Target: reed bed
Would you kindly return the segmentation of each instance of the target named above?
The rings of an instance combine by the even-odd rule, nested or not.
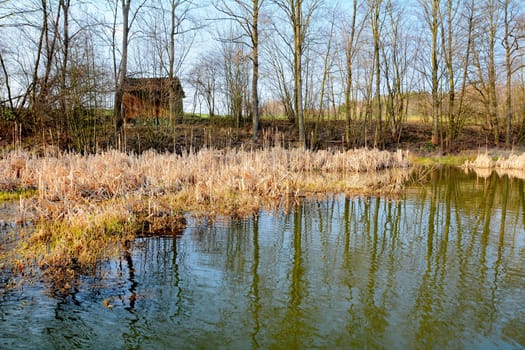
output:
[[[108,247],[122,246],[138,233],[174,231],[184,224],[184,212],[199,215],[229,215],[240,216],[253,215],[264,205],[275,205],[309,195],[336,192],[350,193],[375,192],[391,193],[398,190],[408,177],[409,157],[405,151],[390,152],[368,149],[344,151],[312,151],[277,147],[254,151],[205,149],[181,155],[161,154],[151,151],[138,155],[110,151],[93,155],[65,154],[43,157],[21,152],[4,154],[0,159],[0,191],[31,189],[37,192],[34,197],[20,200],[21,216],[36,223],[35,231],[23,244],[25,255],[42,265],[92,264],[107,253]],[[396,172],[380,172],[389,168],[404,169]]]
[[[55,157],[39,157],[26,153],[11,153],[0,158],[0,190],[36,189],[37,195],[33,204],[38,214],[53,219],[65,215],[63,211],[52,210],[52,203],[65,205],[71,208],[81,204],[132,196],[143,196],[156,197],[160,195],[191,191],[195,200],[199,202],[208,195],[231,191],[247,192],[275,198],[293,195],[303,190],[302,184],[313,174],[335,173],[344,175],[362,172],[374,172],[389,168],[407,168],[410,164],[406,152],[400,151],[394,153],[372,149],[353,150],[345,152],[327,151],[314,152],[296,149],[273,148],[257,151],[204,149],[196,153],[192,152],[181,156],[148,152],[138,155],[129,155],[115,151],[111,151],[93,155],[65,154]]]
[[[525,171],[525,153],[518,155],[512,153],[506,157],[501,155],[496,161],[486,153],[483,153],[478,155],[474,161],[466,161],[463,166],[469,169],[489,169],[508,170],[512,170]]]

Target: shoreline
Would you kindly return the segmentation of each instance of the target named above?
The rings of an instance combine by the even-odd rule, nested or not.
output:
[[[32,223],[16,234],[17,247],[10,252],[0,252],[2,270],[9,269],[14,276],[28,276],[36,269],[51,277],[82,274],[95,268],[103,259],[125,254],[134,238],[147,235],[176,235],[186,227],[185,215],[211,218],[220,216],[247,217],[255,214],[261,208],[272,209],[290,206],[305,198],[337,192],[349,196],[383,195],[392,197],[400,193],[418,166],[455,166],[473,169],[483,176],[504,164],[507,170],[515,166],[525,171],[525,152],[520,156],[510,153],[507,158],[500,157],[496,160],[487,153],[471,156],[420,158],[406,151],[391,152],[366,149],[346,151],[310,151],[294,149],[286,150],[279,147],[253,151],[205,149],[184,155],[150,152],[139,155],[129,155],[114,151],[93,155],[64,154],[56,156],[40,157],[26,153],[14,152],[0,157],[0,183],[5,193],[14,188],[13,195],[18,197],[18,223]],[[493,168],[475,168],[481,164],[488,164]],[[7,224],[7,229],[16,230],[18,226]]]

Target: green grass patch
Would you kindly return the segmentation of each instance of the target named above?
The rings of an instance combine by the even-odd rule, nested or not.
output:
[[[462,165],[468,160],[473,160],[473,157],[466,156],[450,155],[445,156],[436,156],[422,157],[418,157],[413,160],[414,164],[418,165],[427,166],[437,165],[458,166]]]
[[[35,189],[14,189],[16,190],[0,191],[0,202],[4,201],[15,200],[22,198],[27,198],[35,196],[37,194],[37,190]]]

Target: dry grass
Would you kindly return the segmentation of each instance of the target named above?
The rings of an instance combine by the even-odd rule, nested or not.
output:
[[[362,172],[374,172],[389,168],[405,168],[410,165],[406,151],[391,152],[374,150],[353,150],[345,152],[320,151],[316,152],[294,149],[273,148],[256,151],[206,149],[181,156],[148,152],[141,155],[128,155],[114,151],[93,155],[66,154],[55,157],[37,157],[27,153],[6,155],[0,159],[0,190],[35,188],[39,194],[32,204],[38,216],[53,219],[72,216],[70,211],[81,211],[86,204],[132,196],[156,197],[183,192],[192,192],[193,200],[200,202],[213,199],[221,192],[245,192],[265,197],[278,198],[297,194],[305,190],[304,183],[312,175],[325,174],[347,175]],[[323,192],[325,183],[320,183]]]
[[[500,169],[519,170],[525,170],[525,153],[524,153],[519,156],[515,154],[511,154],[506,158],[502,158],[504,157],[499,158],[496,163],[496,168]]]
[[[396,192],[407,177],[407,171],[396,172],[379,172],[388,168],[406,168],[410,166],[407,152],[391,152],[365,149],[348,151],[323,151],[313,152],[296,149],[271,148],[257,151],[204,149],[181,156],[148,152],[139,155],[129,155],[114,151],[91,155],[65,154],[49,157],[40,157],[27,153],[9,153],[0,158],[0,190],[36,189],[36,197],[21,200],[22,215],[38,223],[35,233],[24,244],[26,255],[43,265],[92,264],[107,253],[108,247],[117,247],[138,232],[160,232],[171,231],[183,224],[182,213],[189,212],[199,215],[227,215],[244,216],[254,214],[261,206],[278,204],[284,201],[327,192]]]
[[[525,171],[525,153],[518,155],[512,153],[506,157],[501,155],[496,161],[486,153],[483,153],[478,155],[474,161],[466,161],[463,166],[470,169],[489,169],[508,170],[512,170]]]
[[[478,169],[491,169],[495,167],[495,163],[493,159],[486,153],[482,153],[477,156],[475,160],[471,161],[467,160],[463,165],[463,167],[467,168]]]

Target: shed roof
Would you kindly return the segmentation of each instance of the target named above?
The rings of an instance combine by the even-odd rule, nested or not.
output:
[[[182,86],[178,77],[171,78],[165,77],[155,77],[153,78],[126,78],[124,86],[124,91],[133,94],[139,94],[145,92],[155,92],[157,93],[164,92],[171,87],[184,98],[185,96]]]

